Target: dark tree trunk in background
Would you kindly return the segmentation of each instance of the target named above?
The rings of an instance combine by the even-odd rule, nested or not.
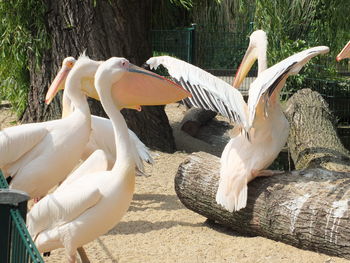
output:
[[[47,18],[47,27],[52,39],[52,47],[44,53],[40,70],[35,67],[35,57],[31,59],[30,71],[31,85],[28,100],[28,106],[22,118],[22,122],[33,122],[59,118],[61,114],[61,103],[60,98],[55,99],[53,103],[49,106],[44,105],[44,100],[47,89],[59,69],[64,58],[68,56],[78,57],[85,50],[89,57],[96,60],[104,60],[114,56],[124,57],[136,65],[142,65],[151,55],[150,37],[151,9],[151,0],[140,1],[136,0],[125,0],[107,1],[103,0],[93,1],[64,0],[60,1],[52,1],[46,0],[48,9]],[[144,143],[150,147],[170,152],[176,150],[171,128],[166,115],[162,106],[153,107],[143,107],[143,111],[125,110],[123,112],[129,127],[137,134]],[[98,101],[90,100],[92,114],[105,116],[104,112]]]

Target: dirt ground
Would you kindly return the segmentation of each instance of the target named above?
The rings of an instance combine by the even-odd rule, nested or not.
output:
[[[184,107],[172,103],[165,108],[174,130],[174,134],[179,151],[173,154],[169,154],[157,151],[153,152],[156,163],[152,166],[147,166],[146,171],[151,177],[137,177],[135,194],[129,210],[120,223],[109,232],[84,246],[92,263],[95,262],[112,263],[174,262],[184,263],[207,262],[222,263],[226,262],[239,263],[252,263],[256,262],[267,263],[317,263],[321,262],[328,263],[335,263],[350,262],[346,260],[296,248],[285,244],[260,237],[250,237],[242,236],[223,227],[207,225],[205,218],[185,208],[178,199],[174,190],[174,176],[180,163],[192,152],[201,150],[220,155],[223,145],[211,145],[188,135],[179,130],[179,123],[183,115]],[[2,108],[0,113],[1,129],[9,125],[16,119],[7,110]],[[66,262],[63,248],[52,252],[50,257],[45,257],[45,262]]]

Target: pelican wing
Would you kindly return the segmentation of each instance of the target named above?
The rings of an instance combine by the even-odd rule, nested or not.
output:
[[[83,176],[87,174],[104,171],[107,171],[108,167],[108,159],[106,154],[103,150],[99,149],[98,149],[91,154],[81,165],[68,176],[56,190],[56,191],[60,191],[71,184],[74,181]]]
[[[133,131],[129,129],[128,131],[131,143],[135,146],[131,149],[134,156],[136,162],[136,166],[138,170],[141,174],[144,174],[144,168],[143,161],[144,161],[150,164],[154,164],[154,161],[152,156],[148,148],[137,136]]]
[[[285,59],[271,67],[262,72],[258,77],[251,85],[249,91],[248,107],[249,111],[249,126],[251,126],[254,120],[255,116],[256,107],[262,97],[267,105],[272,95],[278,93],[282,88],[288,76],[292,75],[296,75],[305,64],[313,57],[320,54],[327,53],[329,50],[329,48],[325,46],[319,46],[317,47],[313,47],[293,55]]]
[[[107,155],[110,162],[114,164],[116,159],[114,135],[112,123],[109,119],[97,116],[92,115],[92,130],[89,142],[87,146],[88,149],[85,149],[84,155],[90,154],[97,149],[102,149]],[[149,163],[153,163],[153,160],[148,148],[144,145],[136,135],[136,134],[129,129],[128,131],[131,141],[131,143],[135,145],[135,149],[131,149],[135,159],[136,165],[139,170],[143,172],[143,165],[142,161]]]
[[[91,207],[98,203],[102,196],[98,188],[93,184],[83,183],[79,185],[79,191],[75,188],[78,186],[74,184],[64,188],[64,191],[56,191],[53,193],[46,196],[33,206],[27,216],[27,224],[29,232],[34,239],[40,232],[46,229],[61,225],[74,219]],[[99,176],[99,173],[94,176]]]
[[[148,59],[146,63],[150,66],[151,69],[156,69],[159,65],[163,65],[168,71],[171,77],[185,89],[191,93],[192,97],[186,99],[191,105],[202,108],[215,111],[235,122],[244,126],[247,124],[246,108],[246,104],[240,92],[224,81],[205,71],[197,67],[178,59],[167,56],[160,56]]]
[[[29,151],[42,140],[44,136],[48,134],[48,130],[42,125],[37,123],[33,124],[25,124],[7,128],[0,132],[0,167],[13,162],[20,158],[22,155]]]

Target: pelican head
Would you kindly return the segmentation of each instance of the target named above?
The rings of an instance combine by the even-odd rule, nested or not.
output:
[[[65,88],[65,84],[67,77],[69,73],[73,68],[77,61],[74,57],[67,57],[62,61],[62,66],[48,90],[45,100],[45,104],[50,104],[53,99],[59,90],[63,90]],[[86,76],[82,78],[81,88],[84,93],[88,96],[95,99],[100,100],[94,86],[94,81],[93,74],[90,76]],[[78,61],[86,61],[86,64],[90,62],[95,62],[87,57],[85,54],[84,54],[79,57]],[[102,62],[97,62],[100,63]]]
[[[65,86],[65,81],[68,75],[68,74],[75,64],[76,60],[74,57],[67,57],[62,61],[62,66],[48,90],[46,95],[45,102],[46,104],[50,104],[52,100],[55,96],[59,90],[63,90]]]
[[[338,62],[345,58],[350,58],[350,40],[344,47],[341,51],[337,56],[336,59]]]
[[[246,76],[256,60],[258,60],[258,69],[259,73],[265,70],[267,66],[266,59],[267,43],[267,38],[266,33],[262,30],[258,30],[253,32],[250,36],[250,40],[249,45],[238,69],[234,80],[233,85],[235,88],[239,88],[243,80]]]
[[[119,108],[125,108],[140,109],[140,105],[162,105],[180,100],[191,95],[180,86],[173,82],[152,72],[133,65],[127,59],[118,57],[112,57],[100,65],[95,76],[95,86],[100,97],[112,96],[115,105]]]

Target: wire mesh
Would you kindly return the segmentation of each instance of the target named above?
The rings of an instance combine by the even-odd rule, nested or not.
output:
[[[24,221],[18,210],[18,209],[13,208],[10,210],[12,221],[12,229],[15,231],[11,231],[11,240],[13,240],[11,247],[11,252],[10,256],[11,258],[11,262],[16,262],[20,263],[25,262],[42,263],[44,262],[32,240],[28,232]]]
[[[4,229],[3,233],[9,233],[9,236],[0,235],[0,238],[2,238],[9,241],[9,244],[6,244],[8,248],[0,248],[4,250],[8,249],[8,262],[13,263],[25,263],[29,262],[42,263],[44,262],[34,243],[29,234],[24,220],[22,216],[26,217],[24,213],[21,216],[20,210],[18,204],[9,204],[0,206],[0,213],[9,212],[8,218],[9,224],[4,224],[4,221],[0,226],[0,228],[5,228],[9,227],[11,229]],[[0,169],[0,189],[8,189],[8,184]]]
[[[152,44],[153,54],[154,56],[165,55],[170,55],[191,63],[193,58],[192,55],[192,36],[193,28],[183,28],[185,29],[171,30],[151,30]]]

